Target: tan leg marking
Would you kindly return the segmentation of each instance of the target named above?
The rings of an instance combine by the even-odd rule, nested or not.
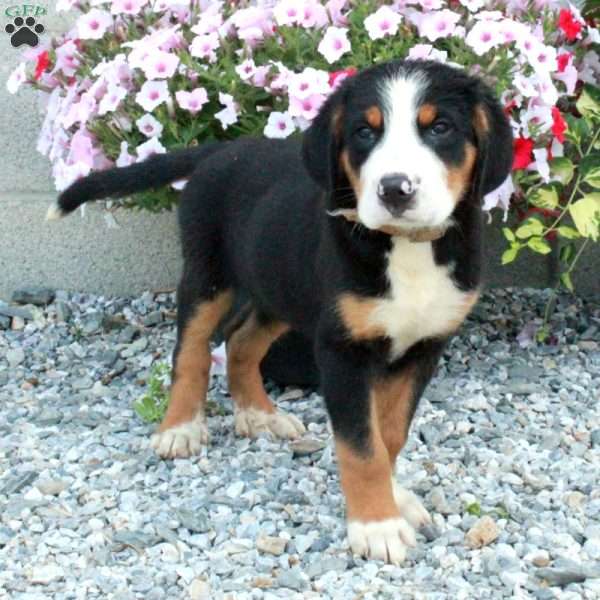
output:
[[[388,452],[382,438],[376,413],[372,402],[371,419],[371,451],[368,456],[363,456],[336,436],[336,449],[340,473],[340,480],[347,504],[348,538],[351,549],[356,554],[396,564],[400,564],[405,559],[407,546],[414,546],[416,542],[414,530],[401,513],[395,501],[392,480],[392,471]]]
[[[477,151],[473,145],[467,142],[465,145],[465,158],[461,164],[448,169],[447,178],[447,184],[454,197],[456,204],[462,199],[470,184],[473,172],[473,168],[477,158]]]
[[[378,422],[384,444],[388,452],[390,463],[393,470],[398,453],[405,445],[412,417],[412,409],[415,369],[414,367],[409,367],[398,375],[386,378],[375,383],[373,387],[373,395]]]
[[[297,418],[282,411],[277,411],[267,394],[264,388],[260,371],[260,364],[272,343],[288,330],[289,326],[279,321],[263,325],[258,322],[254,311],[247,319],[231,336],[227,343],[227,367],[229,390],[235,402],[235,425],[237,434],[253,438],[265,430],[281,438],[296,438],[306,430]]]
[[[212,300],[201,303],[180,334],[180,348],[175,361],[169,405],[165,416],[158,429],[157,433],[152,436],[151,444],[162,457],[185,457],[198,452],[202,443],[208,442],[208,433],[204,419],[204,408],[209,380],[211,361],[209,342],[212,334],[232,305],[233,295],[231,290],[220,294]]]

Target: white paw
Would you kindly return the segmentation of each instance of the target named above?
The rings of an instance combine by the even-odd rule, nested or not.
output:
[[[236,434],[246,437],[255,437],[264,432],[268,432],[278,438],[285,439],[296,439],[305,432],[305,428],[301,421],[293,415],[284,412],[279,410],[273,413],[267,413],[267,412],[251,408],[249,409],[236,409],[234,418]]]
[[[414,493],[402,487],[392,478],[392,484],[394,500],[399,510],[403,517],[414,529],[418,529],[424,526],[432,523],[431,517],[418,498]]]
[[[200,453],[202,446],[207,444],[209,439],[208,431],[203,415],[198,415],[191,421],[151,435],[150,444],[162,458],[183,458]]]
[[[411,525],[402,517],[376,521],[365,522],[357,521],[348,521],[348,540],[353,553],[372,559],[380,560],[397,565],[401,564],[405,558],[407,546],[414,546],[416,542],[415,533]]]

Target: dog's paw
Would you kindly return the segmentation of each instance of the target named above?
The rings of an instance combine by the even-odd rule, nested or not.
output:
[[[183,458],[200,453],[202,446],[207,444],[209,439],[209,435],[207,426],[203,417],[197,416],[193,420],[156,433],[151,436],[150,444],[162,458]]]
[[[392,478],[392,484],[394,499],[397,506],[402,516],[413,528],[418,530],[422,527],[427,526],[432,524],[432,519],[428,512],[423,506],[421,502],[414,493],[402,487]]]
[[[403,517],[382,520],[365,522],[359,521],[348,521],[348,539],[350,547],[353,553],[370,559],[379,560],[397,565],[401,564],[405,559],[408,546],[414,546],[416,542],[414,529]]]
[[[281,410],[271,413],[251,408],[247,409],[235,409],[235,428],[236,434],[245,437],[256,437],[262,433],[267,432],[280,439],[296,439],[306,431],[304,426],[298,418]]]

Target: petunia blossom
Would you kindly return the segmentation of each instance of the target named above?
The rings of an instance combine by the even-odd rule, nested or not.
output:
[[[364,24],[370,38],[373,40],[379,39],[389,35],[395,35],[398,30],[398,26],[402,18],[399,14],[394,12],[389,6],[385,5],[380,7],[377,11],[368,16],[364,21]]]
[[[302,117],[310,121],[314,119],[318,113],[319,110],[325,101],[326,97],[325,95],[315,94],[303,99],[300,99],[293,96],[290,97],[289,110],[289,115],[296,117]]]
[[[136,162],[136,157],[130,154],[128,150],[128,143],[122,140],[120,148],[120,154],[114,164],[118,167],[125,167],[130,165]]]
[[[143,84],[141,89],[136,96],[136,102],[148,112],[152,112],[155,108],[164,102],[169,98],[168,86],[166,81],[148,81]]]
[[[111,9],[111,14],[125,14],[129,15],[134,16],[138,15],[144,6],[148,4],[149,0],[112,0]]]
[[[78,34],[81,39],[90,39],[94,40],[101,39],[107,31],[109,27],[113,25],[113,18],[108,12],[94,8],[80,16],[77,22],[77,26]]]
[[[138,157],[136,162],[141,162],[154,155],[166,153],[166,149],[159,141],[157,137],[152,137],[146,142],[138,146],[136,150]]]
[[[140,132],[144,134],[147,138],[158,137],[162,134],[163,130],[163,125],[155,118],[151,114],[147,113],[137,120],[136,124]]]
[[[215,62],[217,58],[216,51],[220,46],[219,34],[213,32],[202,35],[196,36],[192,41],[190,48],[190,54],[197,58],[206,59],[210,62]]]
[[[122,101],[127,96],[128,92],[127,90],[119,85],[109,85],[106,93],[100,102],[98,109],[98,114],[103,115],[109,112],[114,112],[119,106]]]
[[[11,94],[15,94],[23,83],[27,80],[26,71],[26,63],[20,63],[16,69],[12,72],[7,81],[6,85],[7,89]]]
[[[225,108],[214,115],[216,119],[220,121],[223,129],[227,129],[231,125],[237,122],[238,118],[238,108],[237,104],[234,100],[233,96],[229,94],[219,93],[219,101]]]
[[[452,11],[447,9],[432,11],[424,14],[421,19],[418,26],[420,35],[425,37],[432,42],[438,39],[452,35],[457,23],[460,19],[461,15]]]
[[[181,108],[195,114],[201,110],[204,105],[208,102],[208,95],[206,89],[202,87],[198,87],[190,92],[181,90],[181,91],[176,92],[175,96],[178,103]]]
[[[276,138],[281,139],[286,138],[296,129],[292,118],[288,113],[272,112],[269,117],[263,133],[268,138]]]
[[[299,99],[303,99],[315,94],[328,94],[330,90],[329,75],[326,71],[319,70],[311,67],[306,67],[301,73],[295,74],[291,77],[288,86],[288,94]]]
[[[340,59],[343,55],[351,50],[351,45],[347,36],[348,32],[348,28],[329,27],[326,31],[324,36],[319,44],[318,49],[319,53],[331,64]]]
[[[179,57],[175,54],[159,50],[152,50],[147,56],[142,68],[147,79],[164,79],[171,78],[175,73],[180,61]]]
[[[503,42],[497,23],[493,21],[477,21],[465,38],[466,43],[470,46],[477,55],[481,56]]]

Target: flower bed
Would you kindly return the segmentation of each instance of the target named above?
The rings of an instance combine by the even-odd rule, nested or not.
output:
[[[330,92],[358,68],[394,58],[420,58],[452,63],[485,77],[501,97],[515,133],[515,158],[512,176],[485,198],[485,209],[515,210],[521,220],[517,229],[504,228],[509,245],[501,260],[511,262],[523,248],[544,254],[551,251],[550,241],[557,236],[565,240],[563,283],[570,287],[570,272],[581,251],[573,243],[598,239],[600,219],[600,144],[599,34],[593,14],[586,21],[575,7],[553,0],[400,0],[393,3],[302,0],[284,0],[274,3],[218,2],[171,0],[122,0],[81,2],[58,0],[57,10],[78,9],[82,12],[69,32],[51,41],[45,49],[31,49],[7,83],[13,94],[23,82],[37,87],[47,98],[46,116],[37,149],[50,158],[58,190],[93,170],[127,165],[173,148],[248,134],[279,138],[297,134],[307,127]],[[173,189],[158,190],[129,199],[126,204],[154,211],[172,207],[184,182],[178,182]]]

